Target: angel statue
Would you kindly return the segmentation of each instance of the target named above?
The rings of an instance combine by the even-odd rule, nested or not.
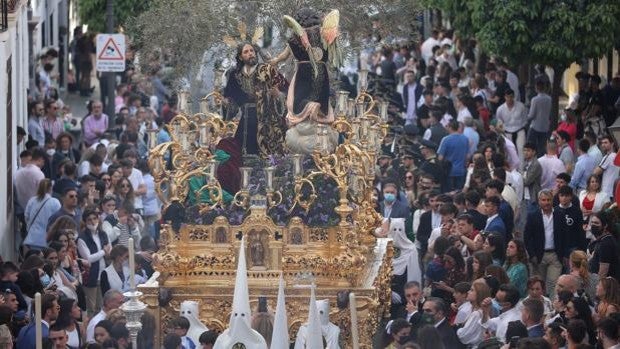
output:
[[[236,47],[236,67],[229,74],[224,91],[225,102],[229,110],[235,111],[240,110],[241,115],[235,137],[243,155],[257,155],[264,158],[274,154],[283,154],[283,144],[286,127],[283,117],[284,112],[279,110],[280,104],[278,98],[280,92],[286,91],[287,82],[283,75],[277,72],[273,65],[258,62],[258,50],[256,43],[263,33],[262,28],[257,29],[252,38],[251,42],[246,40],[246,29],[244,24],[240,23],[239,28],[241,43],[229,37],[224,37],[224,42],[231,46]]]
[[[289,86],[286,105],[287,109],[287,121],[289,128],[286,133],[286,146],[293,153],[309,154],[313,152],[317,140],[316,131],[318,123],[331,124],[334,120],[334,113],[329,103],[330,86],[329,82],[328,63],[337,68],[342,65],[342,54],[338,47],[338,34],[339,14],[338,10],[331,11],[322,21],[318,13],[310,8],[303,8],[296,13],[295,18],[284,16],[283,20],[286,26],[292,29],[294,35],[288,40],[288,44],[285,50],[269,63],[275,64],[286,59],[292,54],[297,61],[296,71]],[[333,149],[337,144],[338,136],[336,131],[330,128],[329,143]]]

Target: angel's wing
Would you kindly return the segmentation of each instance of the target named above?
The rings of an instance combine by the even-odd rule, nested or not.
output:
[[[325,16],[321,28],[321,36],[323,44],[325,49],[335,41],[339,33],[339,20],[340,18],[338,10],[332,10],[329,14]]]
[[[238,30],[240,37],[242,41],[245,41],[247,36],[247,26],[244,21],[239,21],[238,26]]]
[[[328,52],[328,60],[331,65],[336,68],[340,68],[343,64],[343,55],[338,43],[339,29],[339,22],[340,18],[338,10],[332,10],[324,19],[321,28],[321,38],[323,46]]]
[[[264,29],[261,25],[260,27],[257,27],[252,37],[252,44],[257,44],[258,41],[263,37],[264,33]]]
[[[227,45],[232,48],[235,48],[237,45],[237,41],[232,37],[228,35],[225,35],[223,38],[223,42]]]

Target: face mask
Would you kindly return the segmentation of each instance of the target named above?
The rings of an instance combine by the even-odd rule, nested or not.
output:
[[[55,149],[47,149],[46,152],[49,156],[53,156],[55,153]]]
[[[96,231],[97,229],[97,225],[87,225],[87,229],[91,231]]]
[[[602,235],[602,231],[601,227],[597,226],[591,226],[591,233],[596,237]]]
[[[40,277],[40,280],[44,288],[48,287],[51,281],[50,276],[46,273],[44,273],[44,275]]]
[[[389,203],[391,203],[395,201],[396,200],[396,196],[394,194],[390,193],[386,193],[384,196],[385,201]]]
[[[129,268],[129,263],[126,259],[122,264],[122,267],[125,268]]]
[[[493,297],[492,302],[492,308],[495,309],[499,314],[501,311],[502,307],[499,302],[495,299]]]
[[[407,336],[403,336],[399,338],[398,341],[399,344],[403,345],[409,341],[409,337]]]
[[[567,119],[567,117],[565,113],[562,113],[560,116],[560,120],[563,122],[565,122]]]
[[[422,324],[426,324],[430,325],[434,324],[434,319],[432,315],[424,313],[421,317]]]

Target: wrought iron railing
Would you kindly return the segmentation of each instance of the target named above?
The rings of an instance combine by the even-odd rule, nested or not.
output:
[[[2,32],[8,29],[8,0],[0,0],[0,32]]]

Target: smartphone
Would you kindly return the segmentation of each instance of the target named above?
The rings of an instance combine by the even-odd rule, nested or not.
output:
[[[264,313],[268,311],[267,308],[267,300],[265,296],[259,296],[258,301],[258,312],[260,312]]]

